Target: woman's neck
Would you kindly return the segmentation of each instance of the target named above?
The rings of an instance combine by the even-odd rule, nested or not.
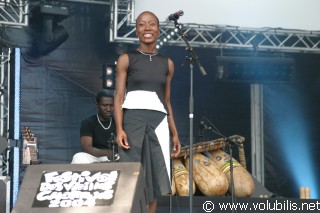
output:
[[[150,53],[157,53],[157,50],[155,46],[153,45],[148,46],[142,45],[144,46],[139,46],[137,49],[143,52]]]

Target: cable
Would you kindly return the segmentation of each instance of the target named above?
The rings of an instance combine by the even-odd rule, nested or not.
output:
[[[214,124],[208,119],[204,116],[203,116],[201,120],[205,121],[210,124],[210,125],[213,129],[214,130],[219,133],[220,132]]]

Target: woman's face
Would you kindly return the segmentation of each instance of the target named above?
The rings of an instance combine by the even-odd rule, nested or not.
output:
[[[145,13],[140,14],[136,22],[136,34],[139,39],[142,43],[149,44],[155,43],[160,33],[159,24],[157,17],[156,18],[154,14],[147,12],[143,12]]]

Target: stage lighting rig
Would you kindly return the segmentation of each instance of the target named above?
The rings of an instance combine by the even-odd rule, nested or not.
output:
[[[40,38],[36,38],[34,44],[34,48],[33,53],[38,56],[45,55],[49,53],[61,45],[69,37],[68,33],[64,27],[59,23],[63,20],[69,16],[69,9],[66,7],[59,4],[55,4],[52,2],[45,1],[45,2],[38,5],[32,10],[34,20],[38,22],[40,20],[39,26],[41,24],[40,31]]]
[[[69,9],[67,7],[63,6],[54,5],[50,4],[43,4],[41,5],[40,6],[40,13],[50,15],[54,15],[63,16],[67,17],[69,14]]]
[[[294,80],[295,66],[295,61],[293,58],[275,57],[240,57],[222,56],[218,56],[217,59],[216,78],[216,80],[221,81],[235,82],[258,83],[289,83]]]
[[[102,79],[103,81],[103,89],[111,89],[111,90],[115,89],[115,84],[116,76],[115,78],[116,72],[116,65],[114,64],[104,64],[103,67]]]

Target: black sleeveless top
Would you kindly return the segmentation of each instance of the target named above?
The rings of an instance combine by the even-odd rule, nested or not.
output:
[[[155,92],[166,110],[167,111],[167,107],[165,101],[165,94],[166,78],[169,72],[168,57],[161,55],[152,56],[152,62],[148,55],[142,55],[138,50],[134,50],[127,53],[129,58],[129,64],[127,76],[127,92],[139,90],[144,91],[148,91]]]

